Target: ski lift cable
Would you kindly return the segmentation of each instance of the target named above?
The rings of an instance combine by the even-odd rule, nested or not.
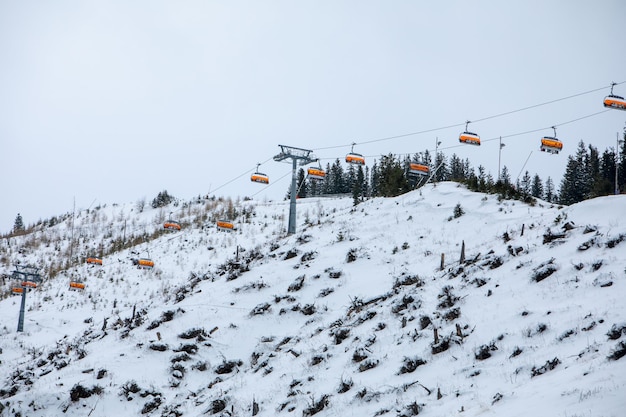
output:
[[[611,111],[610,109],[606,109],[594,113],[579,117],[574,119],[549,126],[544,127],[521,132],[514,133],[491,138],[482,140],[483,142],[496,141],[501,139],[525,135],[527,134],[534,133],[561,126],[573,123],[578,121],[596,116]],[[440,146],[437,150],[446,150],[466,146],[463,144],[454,144],[456,145],[444,146]],[[408,153],[401,153],[395,154],[401,156],[411,156],[416,152],[410,152]],[[366,156],[374,158],[382,155],[368,155]]]
[[[485,142],[500,140],[500,138],[510,138],[538,132],[548,129],[565,125],[596,116],[611,111],[610,109],[604,109],[604,110],[553,125],[521,132],[504,135],[482,140]],[[247,174],[250,171],[248,170],[223,184],[213,191],[216,191],[225,187]],[[455,145],[439,147],[440,150],[447,150],[465,146],[462,144],[457,144]],[[292,172],[288,171],[275,182],[273,182],[267,186],[269,187],[275,184],[290,174]],[[410,156],[414,154],[414,152],[407,153],[399,153],[398,156]],[[137,226],[129,231],[135,232],[146,226]],[[377,154],[373,155],[367,155],[368,158],[374,158],[384,156],[381,154]],[[252,198],[263,191],[268,187],[266,187],[251,195]],[[573,97],[588,93],[590,92],[587,92],[568,97]],[[264,163],[269,161],[273,158],[270,157],[263,162]],[[176,211],[182,211],[185,207],[181,207]],[[330,160],[336,158],[322,158],[319,160],[326,159]],[[590,90],[591,93],[599,90]],[[461,127],[462,124],[456,125]],[[551,102],[557,101],[556,99]]]
[[[548,129],[565,125],[579,121],[588,118],[592,117],[611,111],[610,109],[607,109],[597,112],[564,122],[541,128],[523,132],[500,136],[503,138],[518,136],[545,130]],[[491,138],[486,140],[487,141],[499,140],[500,137]]]
[[[291,174],[291,170],[289,170],[289,171],[277,179],[278,180],[273,181],[265,187],[262,189],[252,194],[251,197],[253,197],[260,193],[264,191],[268,188],[274,185],[281,180]]]
[[[343,148],[347,146],[352,147],[357,144],[367,144],[379,142],[443,130],[461,126],[465,126],[467,122],[455,124],[403,134],[385,137],[359,142],[351,142],[350,144],[316,148],[315,147],[314,151]],[[527,110],[592,93],[600,91],[608,87],[604,86],[599,88],[594,89],[563,97],[556,99],[511,111],[473,120],[475,122],[483,121]],[[501,136],[483,140],[488,141],[500,140],[500,138],[508,138],[533,133],[547,129],[547,127]],[[605,110],[581,117],[563,123],[552,125],[555,126],[560,126],[564,125],[588,118],[610,111],[610,108]],[[219,186],[213,192],[217,191],[229,185],[247,174],[248,170]],[[456,145],[452,146],[438,148],[443,150],[459,147],[464,145]],[[618,83],[612,83],[612,85],[620,85],[626,83],[626,80]],[[263,163],[270,161],[273,157],[268,157]],[[261,190],[251,195],[255,196],[264,190]],[[288,173],[278,179],[279,180],[290,174]],[[374,157],[382,155],[370,155],[367,157]],[[334,158],[322,158],[330,160]],[[410,152],[405,155],[411,155]]]
[[[248,174],[250,170],[247,170],[230,180],[213,190],[213,192],[214,192],[223,188],[242,177]],[[258,170],[258,166],[263,164],[273,159],[270,156],[269,158],[262,162],[257,164],[257,168]]]
[[[515,110],[502,113],[480,119],[473,120],[473,122],[478,122],[495,118],[527,110],[531,109],[545,105],[552,104],[557,102],[566,100],[588,94],[592,93],[606,89],[606,87],[602,87],[575,94],[565,97],[557,99],[534,105]],[[624,83],[625,81],[619,83],[615,85]]]
[[[384,141],[433,132],[466,125],[466,122],[434,128],[403,134],[385,137],[359,142],[351,142],[350,144],[329,146],[330,147],[314,148],[315,151],[331,149],[342,148],[356,144],[367,144]],[[472,120],[473,123],[487,120],[524,111],[542,106],[547,105],[600,91],[606,89],[607,85],[602,87],[582,92],[552,100],[510,111]],[[620,85],[626,83],[626,80],[618,83],[612,83],[612,85]]]
[[[379,142],[438,131],[466,125],[467,121],[465,122],[439,127],[403,134],[385,137],[359,142],[354,142],[344,145],[336,145],[327,147],[315,148],[314,151],[343,148],[347,146],[353,147],[357,144],[367,144]],[[479,122],[515,113],[566,100],[604,90],[607,86],[606,86],[582,92],[526,107],[473,120],[473,122]],[[590,117],[609,111],[609,108],[600,112],[585,116],[553,126],[560,126]],[[214,190],[214,192],[223,188],[247,174],[248,170],[223,184]],[[536,132],[547,128],[542,128],[529,131],[502,136],[502,138],[512,137]],[[611,83],[611,86],[625,84],[626,80],[618,83]],[[501,136],[485,140],[488,141],[499,140]],[[457,147],[457,145],[440,149],[447,149]],[[264,163],[269,161],[273,158],[271,157],[262,162]],[[261,192],[254,193],[253,196]]]

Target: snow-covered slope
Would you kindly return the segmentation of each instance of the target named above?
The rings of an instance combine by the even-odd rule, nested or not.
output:
[[[31,235],[2,240],[4,298],[0,303],[0,416],[40,416],[63,415],[91,416],[136,415],[175,416],[219,415],[242,416],[386,416],[503,415],[622,416],[626,401],[626,331],[626,196],[604,197],[561,208],[540,202],[533,206],[472,192],[454,183],[442,183],[394,198],[368,200],[353,208],[352,199],[299,199],[297,234],[285,236],[289,202],[221,201],[200,199],[161,209],[138,210],[134,205],[103,207],[66,218]],[[60,266],[71,251],[83,260],[91,252],[105,253],[102,267],[79,264],[48,279],[27,294],[24,332],[16,332],[21,297],[9,295],[15,263],[43,265],[46,273]],[[237,232],[217,231],[214,220],[237,213]],[[172,211],[184,226],[181,232],[162,233],[162,222]],[[137,269],[130,260],[147,256],[156,262],[152,270]],[[84,291],[68,290],[68,281],[81,279],[87,287]],[[116,251],[112,247],[131,240],[138,245]]]

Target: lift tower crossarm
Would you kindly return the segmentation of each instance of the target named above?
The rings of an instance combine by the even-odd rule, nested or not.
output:
[[[292,163],[292,180],[290,196],[290,208],[288,230],[288,234],[294,234],[296,230],[296,182],[297,184],[296,171],[297,165],[299,160],[301,166],[317,161],[319,160],[312,155],[312,150],[311,150],[283,145],[279,145],[281,152],[272,158],[276,161],[279,162],[291,159]]]
[[[26,295],[29,287],[36,286],[43,281],[38,272],[40,268],[24,265],[16,265],[16,270],[12,272],[11,278],[18,280],[22,289],[20,309],[17,332],[23,332],[25,309]]]
[[[281,152],[273,158],[275,161],[280,162],[284,160],[289,158],[299,160],[301,161],[300,165],[305,165],[315,161],[319,160],[312,155],[312,150],[311,150],[283,145],[277,145],[281,148]]]

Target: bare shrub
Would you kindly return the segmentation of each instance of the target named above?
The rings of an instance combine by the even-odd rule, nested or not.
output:
[[[70,401],[75,402],[82,398],[89,398],[91,395],[103,393],[103,388],[99,386],[94,386],[90,389],[83,386],[78,383],[71,388],[70,393]]]
[[[610,354],[607,359],[614,360],[618,360],[623,357],[626,356],[626,341],[621,341]]]
[[[555,367],[561,363],[559,359],[555,357],[553,360],[548,360],[543,366],[536,368],[538,367],[533,367],[531,371],[531,377],[533,377],[541,375],[549,371],[554,369]]]
[[[329,400],[330,396],[328,395],[324,395],[316,401],[312,395],[311,402],[307,408],[303,410],[302,417],[308,417],[316,414],[324,409],[329,404]]]
[[[295,292],[300,290],[303,286],[305,278],[305,274],[301,276],[297,277],[296,280],[289,285],[288,290],[290,292]]]
[[[415,357],[411,358],[407,357],[405,357],[403,361],[403,364],[400,369],[398,373],[401,374],[410,373],[414,372],[417,368],[418,367],[427,363],[426,361],[421,359],[422,358]]]
[[[558,269],[553,263],[555,259],[551,258],[550,260],[541,264],[533,270],[532,280],[536,282],[540,282],[548,277],[558,270]]]

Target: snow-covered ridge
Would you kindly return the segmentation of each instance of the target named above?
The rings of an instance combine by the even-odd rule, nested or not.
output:
[[[368,200],[353,208],[352,198],[298,200],[297,234],[285,236],[289,204],[249,201],[197,201],[140,212],[135,205],[105,207],[75,216],[73,228],[67,221],[35,233],[44,244],[36,246],[29,235],[2,241],[0,255],[11,260],[0,272],[9,276],[16,262],[42,264],[67,259],[72,228],[78,256],[86,256],[89,249],[105,251],[102,267],[79,264],[48,279],[27,295],[24,333],[16,333],[20,296],[9,296],[12,280],[4,278],[0,308],[0,416],[111,415],[407,416],[476,415],[620,415],[626,405],[626,359],[619,357],[626,352],[626,221],[626,196],[603,197],[562,208],[539,202],[534,206],[469,191],[453,183],[442,183],[394,198]],[[217,231],[214,221],[233,213],[238,226],[235,232]],[[172,213],[184,225],[181,232],[161,232],[162,223]],[[147,255],[156,262],[152,270],[137,269],[130,259]],[[110,245],[129,238],[137,239],[136,245],[113,252]],[[87,285],[84,291],[68,290],[69,280],[80,278]]]

